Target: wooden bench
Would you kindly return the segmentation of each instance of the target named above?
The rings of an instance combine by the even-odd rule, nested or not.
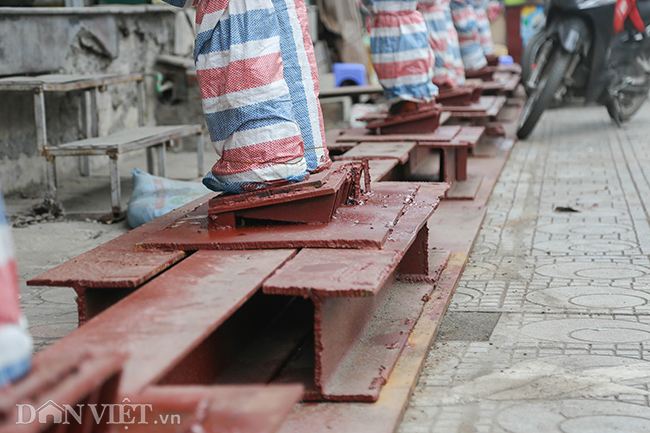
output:
[[[147,170],[153,174],[154,160],[157,159],[158,175],[165,177],[166,147],[176,140],[185,137],[194,135],[198,137],[197,152],[198,175],[203,175],[204,146],[202,138],[203,134],[203,125],[194,125],[161,126],[142,126],[138,128],[123,131],[106,136],[89,138],[56,146],[48,146],[43,149],[43,153],[47,158],[48,165],[54,165],[56,157],[65,156],[105,155],[109,157],[109,168],[111,184],[111,199],[112,211],[114,215],[118,215],[122,212],[121,183],[119,168],[119,156],[126,153],[143,149],[147,149]],[[56,174],[50,181],[56,182]],[[153,158],[156,151],[157,157]],[[54,167],[50,171],[55,172]]]
[[[46,163],[47,196],[56,201],[57,194],[56,157],[69,156],[77,156],[82,158],[82,175],[90,175],[89,155],[106,155],[110,157],[111,201],[113,216],[118,216],[122,213],[118,155],[145,148],[149,149],[147,161],[149,172],[153,170],[153,147],[158,155],[159,175],[164,176],[165,149],[166,145],[180,138],[194,135],[198,135],[198,175],[203,177],[203,154],[202,129],[201,125],[184,125],[160,127],[145,127],[145,91],[143,74],[91,74],[87,75],[50,74],[33,77],[23,76],[0,78],[0,91],[29,91],[34,93],[35,125],[39,155],[45,157]],[[90,121],[84,123],[87,139],[55,145],[48,144],[45,102],[45,92],[69,92],[72,91],[85,91],[82,106]],[[138,129],[120,132],[106,137],[98,137],[99,117],[97,103],[99,90],[104,90],[109,85],[123,84],[124,83],[136,83],[137,89]]]

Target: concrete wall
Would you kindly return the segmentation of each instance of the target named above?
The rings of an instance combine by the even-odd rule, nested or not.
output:
[[[0,66],[0,75],[52,72],[75,74],[153,72],[157,69],[156,60],[157,54],[187,54],[191,51],[192,29],[181,11],[172,8],[151,6],[112,6],[89,8],[0,8]],[[26,92],[0,92],[0,183],[5,194],[26,190],[39,191],[45,183],[43,158],[37,155],[34,119],[33,96]],[[81,106],[81,92],[46,93],[48,140],[50,145],[84,138],[83,117]],[[100,122],[98,131],[102,135],[137,126],[136,85],[122,84],[109,87],[99,95]],[[148,78],[147,124],[200,122],[200,97],[179,104],[160,101],[154,92],[153,78]],[[57,169],[59,176],[78,174],[78,159],[73,157],[57,158]],[[107,158],[91,158],[94,167],[106,164]],[[162,111],[163,122],[156,122],[156,111]]]

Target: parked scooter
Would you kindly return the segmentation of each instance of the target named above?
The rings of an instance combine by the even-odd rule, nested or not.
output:
[[[550,0],[547,4],[547,18],[543,42],[536,51],[535,59],[525,84],[530,93],[521,115],[517,133],[519,138],[524,139],[531,133],[545,109],[555,101],[560,101],[568,91],[575,96],[583,96],[586,103],[596,101],[606,106],[610,116],[618,125],[632,117],[646,100],[650,89],[650,39],[647,27],[650,22],[650,0],[593,0]]]

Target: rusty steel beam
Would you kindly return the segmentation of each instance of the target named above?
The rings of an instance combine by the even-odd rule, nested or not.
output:
[[[410,201],[395,224],[385,245],[381,250],[356,250],[304,249],[263,284],[264,293],[308,297],[314,304],[313,385],[304,397],[309,400],[362,401],[375,401],[407,340],[409,332],[421,311],[423,303],[432,292],[434,283],[445,266],[449,255],[444,252],[429,261],[426,223],[437,207],[449,186],[445,184],[422,184],[415,189],[407,190]],[[394,188],[403,187],[411,184],[384,183]],[[288,365],[284,381],[291,377],[292,366]]]
[[[59,353],[54,356],[47,356],[40,353],[35,356],[31,372],[21,380],[0,390],[0,433],[35,433],[55,431],[59,433],[96,432],[107,432],[109,428],[109,416],[103,417],[97,423],[93,416],[89,405],[93,404],[98,405],[118,403],[117,392],[125,357],[123,353],[110,351],[92,352],[80,350],[75,353]],[[80,419],[67,415],[64,422],[56,422],[55,415],[34,419],[36,412],[49,405],[56,411],[62,409],[61,416],[65,414],[69,406]]]
[[[442,125],[434,133],[412,134],[400,134],[396,137],[395,135],[384,135],[372,134],[371,131],[361,128],[352,129],[345,131],[337,137],[337,143],[354,142],[380,142],[403,141],[413,141],[417,142],[424,141],[430,141],[441,142],[450,141],[461,131],[461,126],[457,125]]]
[[[366,128],[377,131],[378,134],[399,134],[422,133],[432,133],[440,126],[440,117],[443,107],[439,104],[432,104],[414,110],[392,115],[388,115],[383,118],[369,122]]]
[[[129,433],[168,433],[191,432],[214,433],[274,433],[287,416],[292,412],[302,393],[302,387],[298,385],[285,385],[267,386],[259,385],[255,386],[160,386],[150,387],[142,393],[130,398],[131,404],[152,409],[147,412],[146,422],[126,425]],[[113,433],[122,433],[126,430],[124,425],[116,425],[108,432]],[[139,412],[135,418],[139,421]]]
[[[308,247],[313,248],[345,248],[380,249],[385,242],[392,228],[410,199],[410,195],[418,186],[411,184],[393,184],[379,183],[373,186],[372,193],[363,199],[363,205],[359,206],[351,205],[339,207],[329,224],[293,224],[248,226],[231,229],[209,230],[207,218],[209,207],[208,203],[203,204],[182,218],[168,224],[166,228],[142,238],[136,245],[137,250],[177,250],[192,251],[204,249],[256,249]]]
[[[213,344],[212,334],[256,293],[266,278],[295,254],[295,250],[260,251],[202,251],[196,253],[153,280],[67,336],[51,345],[41,356],[46,359],[84,351],[96,352],[119,349],[129,356],[125,362],[120,390],[123,395],[134,395],[150,385],[165,379],[166,383],[183,384],[212,384],[218,375],[220,355]]]

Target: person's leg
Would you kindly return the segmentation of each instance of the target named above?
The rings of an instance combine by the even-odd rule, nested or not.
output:
[[[294,112],[291,94],[283,73],[284,68],[280,42],[281,34],[275,9],[271,0],[239,0],[230,2],[224,10],[214,11],[213,2],[201,2],[197,11],[197,23],[199,30],[195,50],[198,77],[206,120],[211,139],[219,158],[204,179],[204,184],[211,189],[240,193],[266,186],[269,181],[279,180],[300,181],[308,175],[304,154],[303,140]]]
[[[19,297],[19,290],[15,260],[3,200],[0,192],[0,388],[25,375],[29,370],[31,365],[32,341],[25,328],[25,321],[20,310]]]
[[[487,9],[488,0],[473,0],[473,5],[477,20],[478,30],[480,38],[480,43],[485,56],[491,56],[495,54],[491,31],[490,22],[488,18]]]
[[[439,0],[423,0],[418,3],[418,9],[422,14],[427,26],[429,41],[435,57],[434,78],[434,83],[439,84],[444,84],[450,87],[456,87],[458,84],[456,73],[453,67],[453,58],[450,57],[449,36],[444,8],[439,4]]]
[[[465,70],[471,71],[480,69],[486,66],[487,62],[481,44],[476,15],[472,6],[464,0],[452,0],[450,4],[453,22],[458,33],[461,54]]]
[[[384,88],[386,96],[390,104],[397,104],[403,101],[411,101],[416,103],[429,102],[433,100],[439,89],[432,83],[434,63],[434,55],[428,40],[426,25],[421,13],[414,9],[417,5],[416,1],[410,2],[375,1],[373,5],[374,18],[371,30],[371,58],[380,83]],[[393,10],[397,6],[402,10]]]
[[[309,33],[305,0],[272,0],[278,19],[280,34],[280,42],[284,67],[284,78],[288,85],[291,97],[294,116],[300,128],[304,144],[306,165],[309,171],[318,171],[332,164],[325,142],[324,123],[319,98],[319,84],[317,67],[313,45]]]

